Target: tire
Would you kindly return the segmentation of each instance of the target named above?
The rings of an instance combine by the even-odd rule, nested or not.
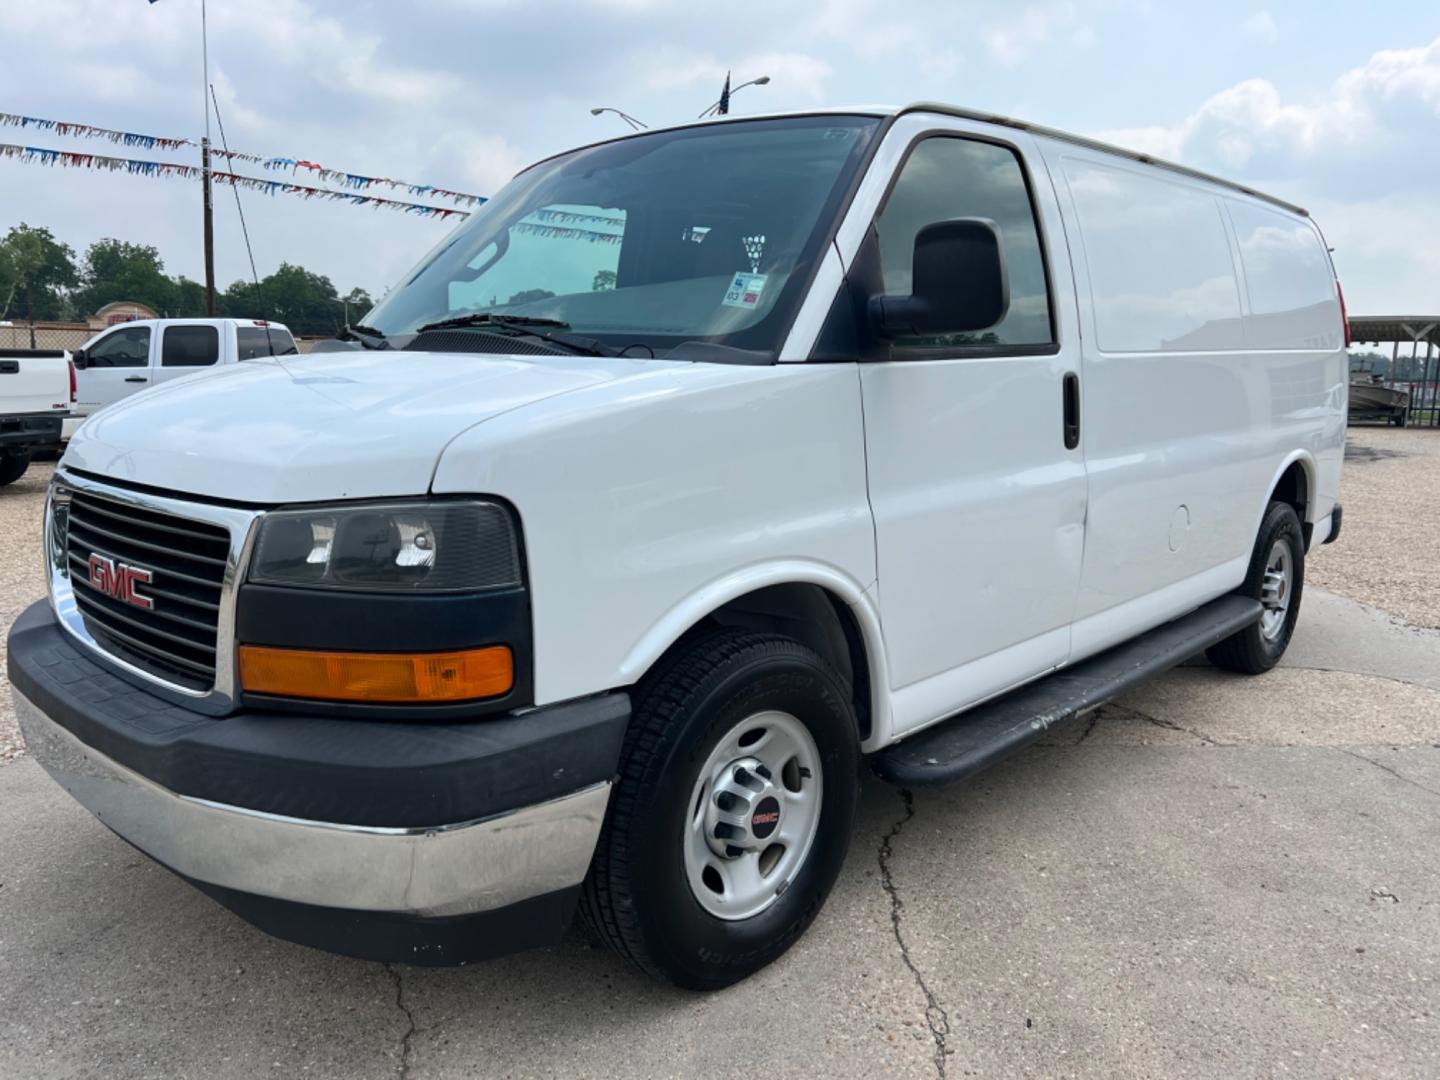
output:
[[[667,660],[635,690],[635,704],[605,822],[581,896],[581,915],[607,945],[651,976],[691,990],[714,990],[733,984],[775,960],[797,940],[816,917],[838,875],[848,848],[858,799],[859,754],[855,711],[846,681],[815,653],[783,635],[724,631],[697,640]],[[804,822],[810,839],[785,848],[772,866],[774,878],[746,876],[762,885],[759,902],[768,905],[752,915],[735,908],[723,918],[713,912],[729,901],[729,885],[706,896],[702,882],[718,867],[737,874],[753,858],[757,869],[779,843],[734,858],[709,854],[706,869],[698,873],[690,844],[705,845],[726,826],[708,827],[711,804],[730,806],[732,796],[722,789],[739,767],[732,761],[717,767],[712,762],[764,728],[753,744],[759,754],[780,745],[781,730],[765,726],[773,722],[802,744],[807,737],[818,771],[798,767],[794,757],[775,781],[789,787],[793,773],[797,801],[814,796],[803,808],[777,802],[769,821],[761,823],[763,800],[742,811],[749,830],[742,838],[754,844],[766,825],[780,839]],[[772,783],[747,773],[748,781]]]
[[[30,461],[29,453],[23,452],[19,454],[0,457],[0,486],[4,486],[12,483],[24,475],[28,468]]]
[[[1260,620],[1208,649],[1206,655],[1214,666],[1246,674],[1261,674],[1273,668],[1285,653],[1296,625],[1303,596],[1305,544],[1303,528],[1294,508],[1286,503],[1272,502],[1264,517],[1244,584],[1236,591],[1241,595],[1259,599],[1268,605]],[[1267,573],[1279,545],[1285,546],[1287,562],[1285,586],[1278,597],[1272,588],[1268,603],[1265,588]],[[1284,601],[1283,615],[1272,605]]]
[[[1401,428],[1406,428],[1408,425],[1408,409],[1401,409],[1396,416],[1396,425]]]

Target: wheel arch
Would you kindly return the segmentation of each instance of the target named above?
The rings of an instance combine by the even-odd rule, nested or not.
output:
[[[861,745],[865,751],[881,743],[890,729],[888,678],[879,617],[873,598],[854,579],[826,565],[792,562],[741,571],[709,584],[670,609],[628,653],[621,667],[621,678],[627,685],[641,681],[664,657],[710,627],[730,627],[773,631],[790,635],[823,657],[852,683]]]
[[[1297,450],[1290,453],[1275,472],[1267,489],[1267,497],[1257,509],[1252,535],[1257,535],[1266,511],[1271,502],[1279,501],[1292,505],[1300,519],[1307,547],[1309,543],[1315,521],[1313,516],[1316,508],[1317,465],[1312,455],[1305,450]]]

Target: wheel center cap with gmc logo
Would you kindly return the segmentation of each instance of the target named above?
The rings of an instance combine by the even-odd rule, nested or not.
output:
[[[775,797],[769,796],[760,800],[755,807],[750,819],[750,828],[753,835],[760,840],[764,840],[774,833],[778,826],[780,818],[780,803]]]

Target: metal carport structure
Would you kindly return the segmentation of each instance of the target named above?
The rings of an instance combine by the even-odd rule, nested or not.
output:
[[[1389,316],[1353,316],[1348,319],[1353,343],[1392,343],[1391,364],[1383,385],[1410,392],[1410,422],[1440,427],[1440,315],[1393,315]],[[1410,344],[1410,356],[1401,356],[1402,344]],[[1422,342],[1425,347],[1422,356],[1420,348]]]

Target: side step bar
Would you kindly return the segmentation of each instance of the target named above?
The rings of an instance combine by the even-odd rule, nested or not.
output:
[[[874,771],[886,781],[905,786],[939,785],[963,781],[1037,739],[1049,730],[1116,696],[1131,687],[1177,665],[1258,620],[1263,609],[1257,600],[1231,594],[1074,666],[1059,671],[935,725],[871,757]]]

